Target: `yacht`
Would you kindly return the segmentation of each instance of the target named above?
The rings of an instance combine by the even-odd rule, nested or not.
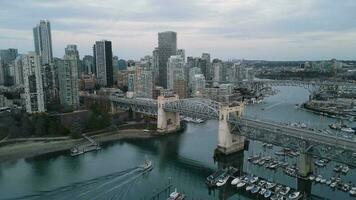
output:
[[[248,191],[252,190],[254,186],[255,185],[250,184],[252,185],[248,185],[245,190]]]
[[[353,128],[348,127],[346,128],[341,128],[341,131],[348,133],[355,133],[355,130],[351,129]]]
[[[283,196],[288,194],[291,189],[291,188],[287,186],[287,187],[281,189],[280,194],[283,195]]]
[[[168,196],[167,200],[183,200],[185,199],[185,195],[181,193],[177,192],[176,188],[175,191],[171,193],[169,197]]]
[[[273,193],[269,190],[267,190],[264,194],[264,198],[269,198],[271,195]]]
[[[310,181],[314,181],[315,180],[315,176],[314,175],[310,175],[309,178]]]
[[[225,174],[221,176],[220,177],[217,182],[216,185],[217,186],[219,187],[225,185],[227,181],[230,177],[230,176],[231,175]]]
[[[341,170],[341,172],[345,174],[348,173],[349,169],[349,167],[348,166],[344,166]]]
[[[261,188],[260,192],[259,193],[260,195],[264,195],[264,193],[268,190],[264,188]]]
[[[300,199],[302,195],[301,194],[301,193],[297,191],[292,193],[287,197],[291,200],[293,200]]]
[[[255,185],[251,190],[252,195],[253,194],[257,193],[260,189],[260,187]]]
[[[246,184],[247,183],[243,180],[241,181],[240,182],[236,184],[236,186],[238,189],[244,187]]]
[[[250,179],[250,183],[256,183],[254,182],[258,181],[259,178],[256,176],[255,176]]]
[[[236,178],[235,178],[231,181],[231,185],[236,185],[240,182],[240,178],[238,177]]]

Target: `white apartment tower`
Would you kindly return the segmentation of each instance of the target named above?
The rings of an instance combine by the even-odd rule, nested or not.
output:
[[[42,71],[43,71],[39,55],[34,52],[30,52],[24,56],[22,61],[23,65],[23,72],[25,92],[25,104],[27,113],[34,113],[45,112],[46,110],[44,98],[43,83],[43,76]]]

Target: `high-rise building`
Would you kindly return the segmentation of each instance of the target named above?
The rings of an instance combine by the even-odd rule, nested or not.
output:
[[[176,55],[177,49],[177,36],[176,32],[169,31],[165,32],[158,33],[158,47],[159,67],[159,85],[165,88],[167,88],[167,64],[168,60],[172,55]]]
[[[185,80],[185,64],[182,57],[177,55],[174,55],[169,58],[167,70],[167,89],[169,89],[173,90],[174,81],[179,80]]]
[[[47,64],[49,64],[53,62],[52,46],[51,33],[50,22],[46,20],[41,20],[39,24],[35,27],[33,29],[34,40],[35,52],[39,55],[41,56],[41,63],[42,65]]]
[[[73,56],[77,58],[79,61],[79,51],[77,49],[77,45],[73,44],[69,44],[71,45],[67,45],[67,47],[65,49],[65,55],[69,56]]]
[[[127,63],[124,59],[120,59],[119,58],[118,63],[119,70],[127,70]]]
[[[14,84],[14,62],[18,54],[18,50],[17,49],[13,49],[9,48],[11,49],[6,49],[0,50],[0,85],[10,86]]]
[[[159,51],[157,47],[153,50],[152,55],[152,64],[154,73],[155,85],[159,85],[159,80],[160,82],[159,75]]]
[[[195,74],[193,82],[193,86],[192,90],[193,88],[192,95],[195,97],[202,97],[204,93],[205,89],[205,82],[206,84],[205,78],[203,74]]]
[[[40,59],[40,56],[38,55],[34,52],[29,52],[28,55],[23,56],[23,69],[25,93],[25,102],[26,112],[30,113],[45,112],[46,110],[45,100],[42,80],[43,80],[42,67]]]
[[[95,51],[94,49],[95,55],[95,61],[96,69],[97,75],[96,73],[98,83],[99,85],[109,87],[113,86],[114,81],[113,80],[113,66],[112,45],[111,41],[103,40],[101,41],[96,41],[95,46]]]
[[[80,65],[79,59],[76,55],[66,51],[66,54],[63,59],[60,66],[58,66],[59,86],[60,91],[59,89],[60,102],[63,106],[72,108],[73,109],[77,109],[79,106],[79,98],[78,77],[78,71],[79,63]]]
[[[185,62],[185,58],[186,60],[185,55],[185,50],[183,49],[177,49],[177,53],[176,54],[182,57],[184,62]]]
[[[20,55],[15,59],[14,64],[14,75],[15,73],[14,78],[15,76],[14,83],[16,85],[22,85],[24,84],[23,65],[23,55]]]
[[[223,81],[223,65],[221,61],[217,59],[214,59],[212,66],[214,73],[213,80],[215,84],[219,83]]]
[[[119,60],[117,56],[113,56],[113,81],[115,85],[117,82],[117,76],[119,69]]]
[[[85,55],[83,58],[83,62],[82,60],[83,66],[84,74],[95,74],[95,69],[94,60],[93,56],[89,55]]]
[[[203,53],[201,58],[202,58],[204,67],[206,70],[204,74],[203,72],[204,76],[205,74],[206,80],[211,80],[213,76],[213,71],[211,65],[211,61],[210,54],[208,53]]]
[[[18,55],[18,50],[16,49],[8,48],[10,49],[6,49],[0,50],[0,59],[3,64],[7,64],[7,65],[12,63],[16,58]]]
[[[145,63],[144,63],[137,66],[136,67],[135,72],[135,76],[136,80],[134,85],[135,95],[136,97],[147,98],[152,98],[153,96],[154,81],[153,76],[153,71],[147,66],[145,66]]]

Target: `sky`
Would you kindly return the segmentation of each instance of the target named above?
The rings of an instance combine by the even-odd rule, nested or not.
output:
[[[22,53],[34,50],[32,29],[42,18],[51,21],[53,49],[54,56],[62,58],[66,44],[77,44],[81,56],[92,53],[92,46],[95,41],[105,39],[112,41],[114,55],[126,59],[138,59],[146,55],[152,54],[152,50],[157,46],[157,33],[164,31],[177,31],[178,48],[186,49],[186,56],[200,56],[204,52],[210,53],[213,58],[230,59],[292,60],[322,60],[334,58],[356,60],[356,0],[351,0],[0,0],[0,49],[17,48]]]

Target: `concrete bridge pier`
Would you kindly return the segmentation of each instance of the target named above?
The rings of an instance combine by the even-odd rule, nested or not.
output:
[[[299,156],[298,159],[297,166],[299,170],[299,175],[303,177],[307,177],[309,174],[313,172],[313,159],[311,155],[306,153],[302,151]]]
[[[242,150],[244,149],[245,139],[245,137],[231,134],[229,125],[228,121],[230,116],[230,113],[235,113],[237,117],[240,117],[242,113],[244,108],[243,104],[229,106],[231,105],[225,105],[221,104],[219,110],[219,119],[218,140],[218,145],[216,150],[218,154],[228,155]]]
[[[163,109],[163,105],[167,102],[172,101],[176,101],[179,99],[178,95],[174,95],[176,96],[167,97],[163,96],[159,96],[157,100],[158,109],[157,122],[157,131],[161,133],[167,133],[174,132],[180,129],[180,117],[178,112],[168,112]]]

